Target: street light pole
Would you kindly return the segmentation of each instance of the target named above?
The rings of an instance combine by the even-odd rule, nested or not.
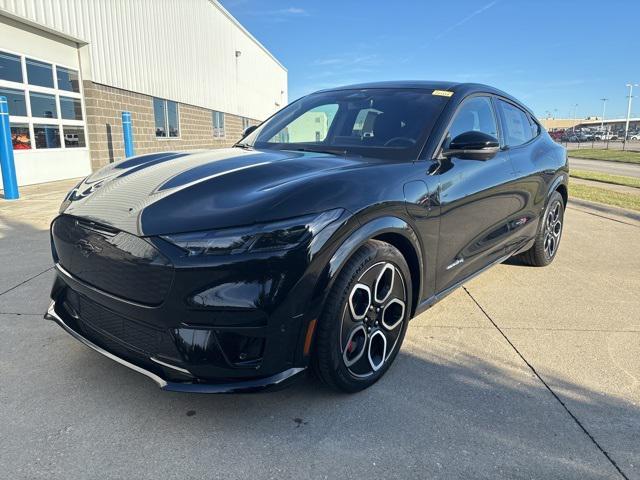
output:
[[[601,131],[604,132],[604,124],[606,107],[606,103],[608,100],[608,98],[602,98],[600,99],[603,103],[603,111],[601,121]]]
[[[633,89],[634,85],[636,87],[640,86],[639,84],[632,84],[630,83],[625,86],[629,87],[628,106],[626,121],[625,131],[625,135],[624,139],[626,144],[628,134],[629,124],[631,112],[631,108],[633,95]]]
[[[575,132],[576,116],[577,108],[578,104],[575,104],[574,107],[573,119],[572,132]]]

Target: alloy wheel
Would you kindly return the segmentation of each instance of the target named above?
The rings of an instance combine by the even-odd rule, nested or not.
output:
[[[351,374],[360,378],[369,376],[380,370],[391,356],[397,346],[406,316],[407,294],[403,275],[395,265],[389,262],[379,262],[368,268],[358,279],[352,288],[343,312],[340,332],[340,345],[343,362]]]
[[[562,231],[562,206],[559,200],[555,200],[548,210],[545,221],[544,248],[545,253],[549,259],[553,258],[557,250],[559,244]]]

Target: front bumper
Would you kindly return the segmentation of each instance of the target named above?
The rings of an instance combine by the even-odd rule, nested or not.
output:
[[[304,372],[304,367],[290,368],[284,371],[267,377],[241,380],[231,382],[215,383],[202,383],[196,378],[192,376],[188,370],[173,366],[152,358],[151,360],[157,362],[158,367],[155,372],[124,359],[97,345],[81,334],[74,324],[72,317],[64,319],[66,312],[57,312],[56,302],[52,301],[44,317],[46,319],[54,321],[77,340],[110,359],[150,378],[163,390],[187,393],[244,393],[281,388],[289,384],[294,378]],[[168,381],[160,372],[168,368],[174,370],[185,377],[185,381]]]

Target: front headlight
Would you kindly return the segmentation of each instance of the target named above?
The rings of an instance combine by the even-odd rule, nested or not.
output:
[[[260,224],[244,227],[166,235],[160,237],[165,240],[185,250],[190,255],[225,255],[242,253],[250,251],[254,252],[275,251],[291,249],[303,243],[308,240],[342,215],[344,209],[336,209],[317,214],[309,215],[267,224]]]

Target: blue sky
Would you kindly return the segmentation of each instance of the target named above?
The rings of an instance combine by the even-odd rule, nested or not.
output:
[[[559,117],[572,117],[574,105],[578,103],[577,116],[602,115],[602,97],[609,98],[606,117],[626,115],[627,95],[626,82],[640,83],[640,0],[581,1],[559,0],[452,0],[440,1],[416,0],[315,0],[220,0],[223,5],[289,69],[289,101],[318,89],[357,82],[400,79],[426,79],[481,82],[498,87],[520,99],[542,117],[548,112]],[[635,116],[640,116],[640,96],[632,109]]]

